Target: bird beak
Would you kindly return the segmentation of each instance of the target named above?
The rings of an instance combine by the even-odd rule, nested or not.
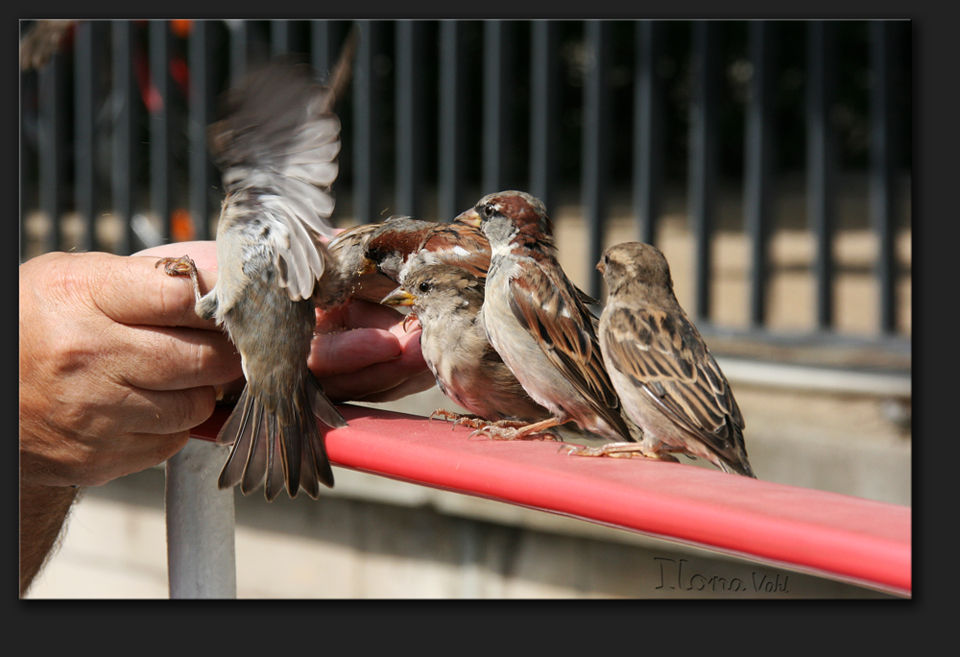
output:
[[[362,265],[356,273],[359,276],[371,274],[377,272],[377,266],[375,262],[369,259],[365,258]]]
[[[416,297],[399,287],[381,299],[381,305],[395,306],[411,306],[416,302]]]
[[[479,228],[481,223],[481,218],[473,207],[457,216],[454,220],[456,222],[476,228]]]

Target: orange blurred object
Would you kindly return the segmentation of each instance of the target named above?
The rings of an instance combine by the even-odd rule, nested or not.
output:
[[[187,38],[189,35],[192,29],[193,20],[189,19],[176,19],[170,21],[170,29],[175,35],[181,38]]]
[[[176,242],[190,241],[194,239],[196,231],[189,211],[183,208],[176,208],[171,215],[171,239]]]

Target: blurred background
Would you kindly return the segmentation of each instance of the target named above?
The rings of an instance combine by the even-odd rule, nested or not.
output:
[[[214,238],[221,197],[219,177],[206,152],[205,128],[216,116],[218,96],[251,67],[279,53],[298,53],[324,81],[350,29],[361,31],[352,80],[336,108],[343,125],[335,220],[340,228],[400,214],[446,222],[493,190],[524,189],[544,200],[554,222],[561,263],[574,282],[601,299],[604,291],[594,265],[608,245],[637,239],[660,246],[670,262],[679,300],[695,321],[732,384],[745,418],[749,458],[761,479],[911,505],[912,35],[909,21],[173,21],[21,21],[21,33],[37,56],[21,65],[20,260],[52,250],[100,250],[125,254],[168,241]],[[337,469],[338,486],[320,501],[237,497],[238,594],[242,597],[491,597],[668,596],[658,582],[665,560],[685,558],[703,572],[774,573],[746,562],[564,518]],[[163,473],[159,468],[85,491],[60,553],[34,586],[31,597],[164,597],[167,591],[162,511]],[[869,591],[791,573],[794,596],[860,596]],[[382,407],[421,415],[451,404],[436,389]]]

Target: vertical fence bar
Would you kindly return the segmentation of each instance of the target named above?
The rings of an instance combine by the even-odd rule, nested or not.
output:
[[[554,207],[558,165],[560,114],[560,55],[559,51],[560,25],[557,21],[536,20],[531,25],[531,78],[530,167],[530,193],[541,200],[550,212]]]
[[[833,289],[834,262],[832,252],[835,229],[835,179],[838,173],[836,133],[831,120],[831,113],[835,99],[836,68],[835,27],[830,21],[812,21],[807,24],[807,151],[806,160],[807,182],[807,218],[816,243],[813,270],[816,295],[816,326],[821,330],[829,330],[834,323],[833,302],[834,298]]]
[[[396,211],[423,220],[424,140],[425,93],[423,76],[425,33],[426,27],[422,21],[403,20],[396,23],[396,124],[395,174],[396,188]]]
[[[246,20],[228,20],[227,24],[229,47],[229,74],[230,86],[235,86],[240,82],[250,67],[249,48],[249,26]]]
[[[96,21],[79,21],[75,28],[74,87],[75,119],[75,196],[76,208],[83,224],[78,250],[84,251],[96,249],[96,214],[97,196],[95,145],[97,141],[94,103],[96,96],[96,80],[100,70],[94,31],[99,32],[100,24]]]
[[[170,241],[172,236],[171,215],[173,184],[173,171],[171,145],[171,137],[172,127],[170,110],[172,82],[169,65],[172,38],[168,22],[164,20],[152,20],[149,25],[149,51],[151,76],[156,92],[156,105],[148,107],[150,114],[150,181],[151,209],[160,222],[160,231],[165,241]]]
[[[134,117],[135,85],[133,65],[133,22],[126,20],[112,21],[113,69],[113,93],[116,106],[116,117],[113,138],[112,194],[113,214],[122,224],[116,248],[117,254],[128,255],[135,250],[133,227],[134,149]]]
[[[509,101],[510,83],[509,67],[511,63],[510,40],[510,21],[489,20],[484,22],[483,39],[483,124],[482,173],[481,177],[482,195],[502,190],[506,180],[505,169],[505,154],[508,142],[510,122],[507,106]]]
[[[610,107],[608,77],[611,55],[611,39],[612,25],[609,21],[591,20],[585,25],[585,42],[587,50],[587,63],[584,89],[582,177],[584,219],[587,227],[587,272],[588,276],[587,293],[595,298],[599,298],[601,290],[601,275],[595,267],[600,258],[603,248],[603,229],[606,216],[609,179],[609,139]]]
[[[755,328],[763,327],[766,317],[766,295],[769,266],[768,249],[774,194],[773,164],[775,157],[774,129],[776,52],[774,46],[776,38],[776,23],[768,21],[753,21],[748,26],[749,55],[753,68],[746,117],[744,216],[744,225],[750,240],[750,275],[749,322]]]
[[[270,20],[271,52],[274,56],[279,55],[293,51],[293,27],[291,21],[283,20]]]
[[[467,82],[464,70],[463,38],[464,28],[462,21],[442,21],[440,25],[439,100],[439,150],[438,157],[439,215],[440,221],[449,222],[462,211],[462,191],[464,176],[463,162],[467,154],[464,145],[464,101],[466,96]]]
[[[234,489],[218,490],[217,481],[223,460],[223,449],[213,443],[193,439],[183,449],[168,460],[166,465],[165,506],[168,560],[168,577],[170,597],[176,599],[217,598],[236,598],[235,520]]]
[[[663,90],[657,75],[657,64],[662,48],[663,23],[657,21],[637,21],[635,28],[635,45],[636,61],[634,87],[633,182],[633,193],[634,213],[637,224],[637,236],[640,241],[650,244],[655,244],[660,203],[663,159]]]
[[[693,24],[693,45],[692,100],[690,108],[689,171],[689,214],[695,241],[694,262],[695,295],[694,304],[694,316],[702,320],[710,320],[710,276],[712,265],[711,241],[715,213],[718,139],[717,128],[717,108],[719,77],[719,62],[720,23],[712,21],[699,21]]]
[[[60,53],[54,53],[48,62],[38,71],[39,85],[39,104],[37,118],[39,165],[39,202],[41,210],[47,219],[49,228],[41,246],[42,252],[61,250],[63,246],[61,226],[66,201],[64,195],[66,126],[65,115],[65,64]]]
[[[374,67],[376,48],[381,39],[382,27],[378,21],[360,20],[360,37],[358,42],[356,62],[354,69],[354,168],[353,172],[354,190],[354,214],[358,222],[367,223],[376,220],[378,216],[377,206],[380,181],[377,165],[379,161],[379,146],[377,138],[377,125],[380,100],[379,87]]]
[[[28,125],[35,122],[37,114],[33,105],[34,96],[38,93],[37,75],[21,71],[19,77],[20,84],[19,149],[20,160],[19,179],[19,208],[20,262],[24,262],[28,257],[29,227],[27,216],[29,212],[35,205],[37,191],[36,186],[37,179],[36,170],[38,162],[34,149],[29,146]]]
[[[895,287],[896,277],[896,268],[894,247],[896,194],[895,163],[896,159],[894,94],[906,92],[900,89],[893,78],[897,75],[894,37],[895,23],[890,21],[874,21],[869,24],[870,36],[870,56],[873,79],[870,96],[870,135],[871,139],[870,156],[870,208],[871,222],[877,238],[879,248],[875,269],[875,275],[879,290],[879,330],[883,333],[893,333],[896,329]]]
[[[320,76],[320,83],[326,80],[333,62],[332,49],[334,40],[332,20],[311,20],[310,25],[311,55],[311,63]]]
[[[212,163],[208,153],[206,138],[206,131],[213,115],[212,73],[211,58],[209,54],[211,43],[211,21],[198,19],[193,25],[188,46],[190,77],[189,83],[190,103],[188,133],[190,158],[189,163],[190,185],[190,213],[195,227],[197,240],[211,239],[210,218],[212,207],[210,191],[215,182]]]

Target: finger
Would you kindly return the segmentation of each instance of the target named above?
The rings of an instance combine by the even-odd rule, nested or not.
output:
[[[149,435],[165,435],[186,431],[206,421],[213,413],[216,402],[216,391],[211,385],[187,389],[164,391],[134,389],[117,410],[115,420],[122,418],[126,432]]]
[[[432,373],[428,371],[404,381],[392,388],[354,400],[375,403],[384,403],[396,401],[410,395],[422,392],[431,388],[436,384],[436,380]]]
[[[214,272],[218,271],[216,248],[216,241],[190,241],[188,242],[178,242],[165,244],[149,248],[133,254],[135,256],[149,256],[156,259],[163,257],[179,257],[188,254],[194,261],[198,268]]]
[[[134,387],[158,391],[177,390],[202,386],[222,386],[242,376],[241,359],[235,347],[226,334],[219,330],[211,330],[141,326],[128,326],[116,324],[109,327],[114,337],[112,351],[104,356],[109,364],[104,369],[115,374],[118,379]]]
[[[168,434],[134,434],[122,443],[115,444],[118,449],[112,451],[102,450],[88,454],[86,460],[66,467],[60,464],[57,469],[61,471],[55,478],[63,483],[52,483],[49,485],[72,485],[97,486],[105,484],[119,477],[142,471],[165,462],[185,446],[190,437],[190,432],[186,430]]]
[[[387,330],[403,320],[404,314],[388,307],[361,300],[355,299],[349,303],[326,312],[318,311],[317,333],[334,333],[345,329],[362,328],[378,328]]]
[[[329,398],[340,401],[366,399],[373,395],[387,393],[408,381],[420,377],[418,382],[409,384],[418,391],[428,388],[432,385],[433,377],[423,360],[419,345],[420,332],[417,331],[400,339],[402,350],[401,356],[387,362],[376,363],[365,368],[342,375],[321,379]]]
[[[351,373],[365,368],[373,364],[394,361],[402,356],[402,346],[397,337],[388,330],[371,328],[350,330],[340,333],[316,335],[312,343],[308,366],[320,378]]]
[[[163,267],[156,267],[157,257],[129,257],[109,256],[89,268],[91,297],[101,311],[114,321],[126,324],[138,324],[158,326],[177,326],[212,329],[216,324],[211,320],[201,320],[195,313],[196,297],[191,279],[186,276],[172,276],[166,273]],[[201,296],[210,291],[216,282],[216,273],[200,269],[198,275]]]

